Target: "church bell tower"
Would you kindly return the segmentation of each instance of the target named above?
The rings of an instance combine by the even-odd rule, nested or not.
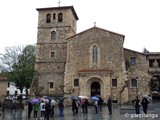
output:
[[[44,88],[42,92],[40,92],[41,95],[58,96],[62,96],[63,94],[62,90],[60,88],[61,85],[64,85],[64,80],[65,66],[67,55],[67,42],[66,38],[67,38],[76,34],[76,26],[78,18],[73,6],[66,6],[62,7],[58,7],[40,8],[35,9],[37,10],[39,14],[38,19],[38,31],[37,35],[36,54],[36,58],[35,71],[36,69],[38,75],[36,81],[35,80],[33,81],[38,83],[37,84],[38,86],[42,86]]]

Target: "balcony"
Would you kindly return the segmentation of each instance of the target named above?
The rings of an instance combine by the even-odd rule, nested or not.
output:
[[[156,74],[160,74],[160,67],[152,67],[148,69],[148,72],[151,73]]]

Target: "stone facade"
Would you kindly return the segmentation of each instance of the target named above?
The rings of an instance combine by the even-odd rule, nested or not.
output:
[[[124,49],[124,55],[126,63],[127,71],[127,77],[129,82],[128,91],[130,97],[130,101],[134,99],[136,96],[137,95],[142,97],[142,96],[147,94],[147,96],[150,92],[148,91],[150,90],[149,87],[149,81],[150,81],[152,76],[148,73],[148,67],[149,69],[147,58],[146,60],[146,55],[143,53],[141,53],[134,51],[126,49]],[[137,87],[132,87],[131,84],[131,79],[135,79],[136,77],[137,81]],[[135,64],[131,64],[131,58],[136,58],[136,62]],[[127,67],[128,62],[129,64]]]
[[[37,81],[38,86],[43,86],[44,90],[40,93],[43,95],[62,96],[64,95],[59,86],[64,85],[64,92],[70,91],[73,87],[75,91],[73,94],[78,96],[83,95],[90,97],[94,95],[101,95],[103,99],[107,99],[111,95],[113,99],[119,102],[126,102],[130,101],[136,97],[136,95],[142,96],[144,94],[149,94],[150,90],[148,84],[151,80],[155,74],[155,71],[149,72],[150,67],[148,63],[152,63],[148,60],[154,56],[158,56],[157,61],[159,68],[160,66],[159,57],[160,59],[159,53],[152,54],[148,52],[146,53],[142,53],[127,49],[126,50],[123,46],[125,36],[114,32],[102,29],[103,28],[94,27],[77,34],[76,31],[76,21],[79,19],[72,5],[67,7],[41,8],[36,9],[39,13],[38,21],[38,26],[36,59],[36,63],[35,67],[39,74]],[[50,20],[46,22],[47,16],[49,16]],[[159,75],[159,70],[156,75],[160,76]],[[63,17],[61,18],[59,22],[59,17]]]
[[[0,89],[1,87],[0,92],[0,102],[3,102],[4,97],[7,95],[7,91],[6,90],[8,86],[8,82],[6,78],[5,80],[5,76],[4,78],[3,74],[0,74]]]
[[[62,96],[63,93],[59,87],[60,85],[64,85],[64,75],[67,53],[67,43],[66,38],[71,36],[75,34],[76,32],[76,22],[78,18],[72,6],[67,6],[69,7],[65,7],[45,8],[38,8],[37,11],[39,12],[38,25],[37,43],[36,56],[36,63],[35,68],[39,75],[37,83],[38,81],[39,86],[43,86],[45,88],[44,89],[41,93],[42,95],[51,94],[55,96]],[[53,37],[52,39],[52,32],[55,32]],[[51,86],[52,89],[47,88]]]

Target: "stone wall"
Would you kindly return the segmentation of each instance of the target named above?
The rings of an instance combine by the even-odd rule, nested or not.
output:
[[[148,95],[150,94],[149,87],[149,82],[151,78],[151,77],[148,72],[148,63],[146,59],[146,55],[145,54],[130,50],[126,49],[124,50],[125,52],[124,51],[125,60],[126,60],[128,65],[127,72],[129,83],[128,92],[129,90],[128,96],[130,96],[129,99],[130,102],[131,100],[135,99],[136,95],[138,95],[141,99],[142,97],[142,96],[147,94]],[[132,87],[131,84],[131,79],[135,79],[133,78],[137,78],[137,88]],[[131,57],[135,57],[136,59],[136,63],[135,65],[131,65],[130,63],[130,59]]]
[[[1,87],[0,92],[0,101],[2,104],[3,100],[7,94],[8,81],[3,77],[4,76],[0,74],[0,89]]]
[[[47,8],[37,9],[39,13],[38,20],[38,30],[37,37],[36,56],[36,63],[35,68],[38,73],[39,73],[38,80],[38,86],[44,86],[44,90],[39,94],[46,95],[55,95],[59,96],[63,94],[62,91],[59,86],[64,84],[64,79],[65,65],[67,57],[67,42],[66,38],[67,38],[76,34],[76,21],[78,20],[75,15],[74,10],[72,7],[63,7],[59,8],[55,7],[56,8]],[[51,39],[51,31],[54,29],[56,32],[56,39]],[[63,20],[62,22],[58,22],[58,16],[59,12],[63,14]],[[47,14],[51,14],[51,21],[50,23],[46,23],[46,16]],[[50,88],[48,84],[51,82],[53,82],[53,88]],[[56,15],[56,20],[53,20],[53,13],[57,14]],[[54,51],[54,57],[52,56],[51,58],[51,53],[53,53]]]
[[[79,94],[89,95],[90,97],[90,87],[91,83],[89,84],[88,82],[89,78],[81,76],[79,76],[79,71],[81,71],[85,70],[85,75],[90,75],[94,70],[94,75],[93,73],[91,77],[101,77],[101,79],[97,82],[102,82],[102,93],[101,93],[105,99],[111,94],[112,94],[115,99],[119,99],[119,95],[118,91],[120,87],[120,83],[124,81],[126,76],[124,75],[125,71],[124,57],[123,50],[123,35],[116,34],[99,28],[94,27],[76,35],[76,36],[72,37],[68,39],[67,48],[67,60],[65,72],[65,84],[66,84],[70,85],[66,87],[69,87],[73,86],[73,80],[76,78],[80,79]],[[92,51],[91,47],[95,44],[98,48],[98,60],[97,65],[96,67],[92,65]],[[113,88],[111,93],[111,79],[116,77],[118,77],[118,84],[117,88]],[[113,71],[109,73],[103,73],[103,76],[101,71],[102,69],[108,71]],[[124,100],[126,99],[125,97]]]

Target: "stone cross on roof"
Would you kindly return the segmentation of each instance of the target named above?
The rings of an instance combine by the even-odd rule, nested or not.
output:
[[[96,27],[96,22],[94,22],[94,27]]]
[[[59,0],[58,4],[60,8],[60,2],[61,4],[60,0]]]

